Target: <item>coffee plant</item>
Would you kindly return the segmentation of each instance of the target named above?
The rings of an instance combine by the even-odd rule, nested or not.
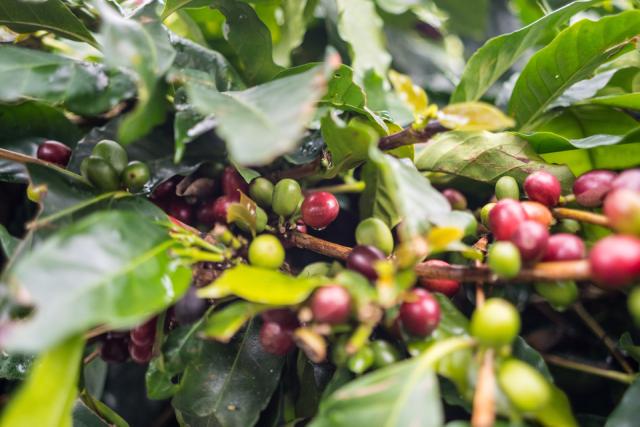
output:
[[[494,426],[640,426],[640,103],[640,3],[636,0],[42,0],[0,0],[0,427],[131,426],[489,427]]]

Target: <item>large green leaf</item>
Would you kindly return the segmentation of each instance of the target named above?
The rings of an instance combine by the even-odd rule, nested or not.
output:
[[[76,223],[62,229],[16,262],[8,272],[6,280],[19,301],[34,306],[34,313],[24,320],[6,326],[6,333],[2,338],[4,348],[26,352],[36,352],[49,347],[67,337],[102,324],[116,328],[132,326],[178,299],[187,288],[191,279],[191,270],[171,260],[168,249],[173,245],[165,228],[152,222],[145,216],[131,212],[103,211],[91,215]]]
[[[273,48],[273,55],[275,62],[282,66],[289,66],[291,51],[296,48],[302,43],[306,28],[306,18],[305,13],[308,5],[315,5],[317,0],[283,0],[281,6],[283,17],[283,23],[280,30],[280,36]]]
[[[85,26],[69,9],[62,0],[47,0],[35,2],[27,2],[19,0],[3,0],[0,4],[0,24],[5,25],[17,32],[25,33],[41,30],[49,31],[56,34],[73,40],[86,42],[94,46],[97,46],[95,39]]]
[[[322,136],[331,154],[331,166],[327,173],[327,177],[334,177],[339,173],[350,169],[360,164],[368,158],[369,147],[377,142],[379,138],[378,134],[371,126],[357,119],[353,119],[347,123],[343,122],[336,114],[330,113],[321,119],[321,126]]]
[[[324,95],[326,89],[327,71],[321,66],[317,66],[305,72],[285,77],[239,92],[220,92],[200,82],[188,81],[187,86],[190,99],[195,108],[205,115],[214,115],[218,123],[217,133],[225,140],[232,159],[241,165],[255,165],[268,164],[278,156],[292,150],[302,136],[308,123],[312,119],[317,101]],[[288,102],[281,102],[286,98]]]
[[[167,0],[165,3],[164,8],[162,12],[162,18],[163,20],[175,12],[183,8],[192,8],[209,6],[211,4],[211,0]]]
[[[80,336],[74,336],[52,348],[38,357],[29,376],[5,409],[0,420],[0,427],[31,427],[35,426],[50,427],[70,427],[73,404],[77,393],[77,384],[84,345],[84,339]]]
[[[20,241],[19,239],[11,235],[7,230],[3,224],[0,224],[0,254],[4,254],[8,258],[10,258],[15,250]]]
[[[202,334],[207,337],[215,339],[221,342],[228,342],[244,325],[248,321],[254,316],[262,311],[269,309],[268,305],[251,303],[244,301],[237,301],[227,306],[220,310],[215,311],[212,315],[207,318],[202,328]]]
[[[627,94],[615,95],[596,97],[585,101],[587,103],[599,105],[603,105],[611,107],[623,108],[635,110],[640,110],[640,93],[631,93]]]
[[[499,178],[504,175],[512,176],[521,182],[531,173],[537,170],[546,170],[559,178],[565,190],[570,190],[574,177],[567,167],[546,164],[525,141],[510,133],[470,132],[455,131],[439,134],[421,148],[416,157],[417,169],[447,173],[487,183],[493,183]]]
[[[3,83],[0,87],[0,101],[11,102],[33,99],[53,104],[59,104],[76,113],[83,115],[96,115],[111,109],[119,102],[134,95],[134,85],[124,73],[108,71],[101,65],[73,60],[62,56],[40,51],[9,46],[0,46],[0,79]]]
[[[266,353],[259,342],[259,323],[256,319],[249,323],[245,333],[228,344],[199,340],[195,341],[191,352],[191,359],[183,375],[177,392],[172,401],[179,420],[185,425],[196,426],[210,426],[243,427],[255,425],[261,411],[266,407],[280,379],[280,373],[285,358]]]
[[[549,104],[573,84],[590,76],[597,67],[610,60],[627,47],[633,38],[637,35],[640,24],[640,11],[635,10],[621,13],[617,15],[604,17],[598,21],[582,20],[563,31],[548,45],[533,55],[518,78],[511,96],[509,108],[514,115],[521,129],[531,128],[536,119],[542,114]]]
[[[466,0],[436,0],[433,2],[447,14],[448,20],[446,24],[450,30],[458,34],[470,37],[478,41],[485,38],[487,29],[489,22],[489,15],[491,2],[488,0],[478,0],[470,2]]]
[[[624,135],[637,127],[638,123],[632,116],[620,110],[602,106],[592,105],[581,105],[563,109],[558,112],[550,112],[541,117],[536,126],[536,132],[551,132],[559,134],[566,138],[575,139],[579,139],[599,134],[620,135]]]
[[[597,0],[579,0],[571,3],[542,17],[529,25],[511,33],[500,35],[489,40],[471,56],[460,79],[451,97],[451,103],[477,100],[529,49],[537,45],[549,30],[566,22],[575,14],[595,4]]]
[[[607,420],[605,427],[632,427],[636,425],[638,420],[637,403],[640,399],[640,380],[636,380],[627,390],[618,404]]]

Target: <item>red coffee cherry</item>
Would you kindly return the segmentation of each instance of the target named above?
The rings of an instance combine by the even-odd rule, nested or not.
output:
[[[183,178],[180,176],[175,176],[158,185],[153,191],[150,198],[155,201],[170,199],[176,197],[176,191],[177,183]]]
[[[449,297],[453,297],[460,290],[460,284],[458,281],[445,279],[436,279],[422,278],[419,278],[419,285],[429,291],[441,293]],[[450,264],[442,260],[432,259],[424,262],[425,265],[434,266],[449,266]]]
[[[576,198],[577,203],[586,207],[596,207],[602,204],[604,197],[610,190],[613,182],[617,175],[614,172],[605,170],[593,170],[582,175],[575,180],[573,187],[573,192]]]
[[[340,209],[338,201],[332,193],[320,191],[322,192],[314,192],[306,196],[301,206],[302,219],[305,224],[315,229],[324,229],[337,218]]]
[[[128,346],[129,353],[132,360],[136,363],[141,364],[145,364],[149,362],[152,358],[153,352],[153,345],[136,345],[132,340]]]
[[[405,330],[411,334],[420,337],[425,337],[431,334],[437,327],[439,323],[441,314],[439,304],[433,295],[424,289],[417,288],[412,290],[408,298],[400,307],[400,319]]]
[[[629,169],[622,172],[614,179],[611,185],[612,189],[626,189],[640,192],[640,168],[636,168],[634,169]]]
[[[577,236],[565,233],[559,233],[549,237],[546,250],[542,261],[566,261],[583,259],[585,256],[585,246],[583,241]]]
[[[259,334],[260,338],[260,342],[265,351],[272,354],[283,356],[290,352],[295,346],[293,335],[294,328],[292,328],[288,325],[275,322],[266,321],[262,326]]]
[[[375,262],[385,259],[384,253],[377,248],[369,245],[359,245],[354,247],[352,251],[349,254],[346,262],[347,268],[358,272],[366,277],[370,280],[377,280],[378,275],[374,267]]]
[[[36,155],[38,159],[52,163],[64,168],[66,167],[71,157],[72,151],[68,146],[57,141],[47,140],[38,146]]]
[[[522,201],[521,204],[525,211],[528,219],[538,222],[546,227],[548,227],[552,224],[554,220],[550,210],[544,205],[540,203],[533,201]]]
[[[235,201],[239,200],[240,196],[240,191],[245,194],[249,194],[249,184],[242,177],[235,168],[231,166],[227,166],[224,170],[222,174],[222,186],[223,194],[230,197],[231,199]]]
[[[493,207],[489,213],[489,224],[490,228],[493,233],[496,240],[509,240],[511,236],[520,224],[528,219],[525,211],[521,204],[517,201],[512,199],[502,199]]]
[[[609,220],[612,226],[618,231],[625,234],[640,235],[640,192],[626,189],[617,189],[610,193],[605,199],[603,211]]]
[[[549,233],[547,227],[533,220],[528,220],[521,223],[511,237],[511,241],[519,250],[522,260],[526,262],[534,262],[540,259],[544,255],[547,248],[549,237]]]
[[[554,206],[558,203],[561,193],[561,186],[559,180],[553,175],[545,171],[538,171],[529,175],[524,182],[524,189],[529,199],[539,202],[547,206]]]
[[[215,221],[223,224],[227,224],[227,213],[230,205],[235,202],[230,196],[221,196],[214,200],[212,208],[213,210],[213,216]]]
[[[452,209],[457,210],[463,210],[467,209],[467,201],[465,197],[462,193],[455,189],[451,188],[447,188],[442,191],[442,193],[448,201]]]
[[[157,319],[158,318],[154,317],[153,318],[142,324],[134,328],[130,332],[130,338],[133,343],[138,346],[143,346],[147,345],[152,344],[155,338]]]
[[[215,200],[207,200],[198,206],[196,210],[196,218],[198,223],[204,226],[208,227],[212,227],[215,223],[216,219],[214,212],[214,204]]]
[[[640,276],[640,239],[630,236],[614,235],[603,238],[594,245],[589,256],[589,262],[593,279],[600,285],[604,287],[615,288],[631,284],[636,279]]]
[[[194,215],[194,210],[193,206],[188,204],[184,199],[180,198],[176,198],[170,202],[166,213],[185,224],[192,224],[193,219]]]
[[[311,300],[310,306],[315,320],[322,323],[336,324],[345,323],[349,318],[351,306],[351,295],[341,286],[335,284],[330,286],[326,286],[316,290]]]
[[[118,336],[112,336],[108,335],[104,340],[100,349],[100,355],[103,360],[108,363],[121,363],[126,361],[129,356],[128,344],[126,338]]]

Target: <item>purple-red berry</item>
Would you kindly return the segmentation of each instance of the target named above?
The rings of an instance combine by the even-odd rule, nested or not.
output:
[[[558,179],[553,175],[545,171],[538,171],[529,175],[524,182],[524,189],[529,199],[536,201],[550,207],[557,205],[561,194],[561,185]]]
[[[640,235],[640,192],[626,189],[618,189],[611,192],[605,199],[603,211],[613,228],[620,232],[625,234]]]
[[[433,279],[420,277],[419,280],[419,285],[429,291],[441,293],[449,297],[453,297],[460,290],[460,282],[455,280],[443,279]],[[443,260],[432,259],[424,262],[425,265],[430,266],[441,266],[445,267],[451,265]]]
[[[128,344],[126,338],[118,336],[112,336],[108,335],[104,340],[100,349],[100,355],[103,360],[108,363],[122,363],[126,361],[129,356]]]
[[[260,338],[260,342],[265,351],[272,354],[283,356],[290,352],[295,346],[293,335],[294,328],[289,325],[276,322],[265,321],[262,326],[259,334]]]
[[[433,295],[424,289],[417,288],[411,291],[410,295],[400,307],[400,320],[405,330],[412,335],[420,337],[425,337],[431,334],[437,327],[439,323],[441,315],[440,307],[437,301]]]
[[[319,192],[313,192],[305,197],[301,206],[301,211],[302,219],[305,224],[315,229],[324,229],[336,219],[340,210],[339,204],[335,196],[328,192],[321,191]]]
[[[448,201],[452,209],[457,210],[463,210],[467,209],[467,202],[466,198],[462,193],[455,189],[451,188],[447,188],[442,191],[442,193]]]
[[[213,201],[212,210],[213,217],[215,221],[223,224],[227,224],[227,216],[228,210],[231,204],[235,202],[230,196],[221,196]]]
[[[640,239],[630,236],[616,235],[612,235],[599,240],[592,249],[589,255],[589,262],[593,279],[600,285],[604,287],[615,288],[631,284],[636,279],[640,276]]]
[[[249,194],[249,185],[234,167],[228,165],[224,170],[222,174],[222,186],[223,194],[230,197],[234,201],[239,200],[240,196],[240,191],[245,194]]]
[[[489,226],[496,240],[509,240],[519,225],[527,219],[527,215],[523,207],[518,201],[511,199],[502,199],[493,207],[489,213]]]
[[[151,359],[153,354],[153,345],[138,345],[131,341],[128,346],[129,353],[132,360],[136,363],[140,364],[144,364],[148,363]]]
[[[366,277],[370,280],[375,280],[378,278],[378,274],[373,265],[378,261],[385,259],[384,253],[376,247],[368,245],[359,245],[354,247],[352,251],[349,254],[346,262],[347,268],[358,272]]]
[[[612,189],[626,189],[640,192],[640,168],[636,168],[623,171],[613,180],[612,185]]]
[[[176,198],[170,202],[167,210],[167,214],[180,221],[185,224],[192,224],[194,215],[194,207],[188,204],[184,199],[180,198]]]
[[[542,261],[566,261],[583,259],[585,256],[585,245],[581,238],[572,234],[560,233],[549,237],[546,250]]]
[[[134,328],[130,332],[130,338],[133,343],[138,346],[143,346],[152,344],[155,338],[157,319],[154,317],[146,322]]]
[[[351,296],[344,287],[337,285],[329,285],[321,288],[315,291],[311,300],[310,306],[315,320],[321,323],[338,324],[346,322],[349,318],[351,307]]]
[[[617,176],[614,172],[606,170],[593,170],[582,175],[575,180],[573,187],[573,192],[576,198],[577,203],[586,207],[596,207],[601,205],[604,198],[612,187],[612,183]]]
[[[191,286],[182,298],[178,301],[176,303],[173,308],[173,313],[177,322],[182,325],[185,325],[193,323],[199,319],[204,314],[207,309],[208,305],[205,300],[197,296],[195,287]]]
[[[66,167],[71,157],[72,151],[68,146],[59,142],[51,140],[47,140],[38,146],[36,155],[38,159],[52,163],[53,163],[61,167]]]
[[[163,201],[173,199],[176,195],[176,190],[178,182],[183,178],[180,176],[175,176],[158,185],[153,191],[150,198],[155,201]]]
[[[534,262],[543,257],[547,248],[549,237],[549,233],[547,227],[536,221],[528,220],[521,223],[511,237],[511,242],[518,248],[522,260],[526,262]]]

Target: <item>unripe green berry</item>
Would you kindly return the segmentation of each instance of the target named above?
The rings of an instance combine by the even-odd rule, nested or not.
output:
[[[102,140],[93,148],[92,155],[99,157],[107,161],[116,172],[119,177],[122,174],[128,163],[128,156],[124,148],[117,142],[110,140]]]
[[[637,326],[640,327],[640,286],[635,286],[631,291],[628,296],[627,301],[628,310]]]
[[[252,199],[261,207],[267,209],[271,208],[273,196],[274,189],[274,185],[267,179],[263,177],[258,177],[251,181],[249,188],[249,194]]]
[[[533,412],[541,409],[548,403],[552,395],[551,387],[546,380],[538,371],[528,364],[516,359],[509,359],[501,364],[499,368],[497,377],[500,387],[513,405],[519,410],[525,412]]]
[[[250,263],[255,266],[271,269],[278,269],[283,264],[285,257],[285,251],[280,241],[275,236],[268,234],[264,234],[256,237],[250,244],[248,252],[248,258]]]
[[[375,357],[374,352],[370,347],[364,346],[348,359],[347,365],[350,371],[358,375],[362,374],[366,371],[373,365]]]
[[[481,222],[485,227],[489,228],[489,214],[491,210],[497,204],[495,203],[487,203],[482,207],[480,212]]]
[[[106,160],[101,157],[94,156],[92,155],[86,159],[86,172],[88,180],[96,187],[101,190],[106,192],[109,191],[116,191],[120,186],[120,181],[118,173],[115,170]]]
[[[138,161],[133,161],[128,164],[123,173],[122,177],[122,181],[125,187],[130,191],[135,193],[143,189],[145,184],[150,180],[150,172],[148,167],[145,163]]]
[[[302,192],[299,184],[295,180],[286,178],[281,180],[275,185],[273,194],[272,205],[273,211],[278,215],[285,218],[292,216],[298,208],[303,198]]]
[[[515,307],[509,302],[503,299],[497,298],[492,298],[487,300],[483,305],[475,310],[471,317],[470,332],[482,345],[496,348],[509,344],[515,339],[519,332],[520,328],[520,317]]]
[[[505,241],[499,241],[491,245],[488,252],[488,265],[491,270],[500,277],[508,279],[517,276],[521,268],[521,257],[517,247],[513,243]]]
[[[388,226],[381,220],[377,218],[371,217],[360,222],[357,227],[355,232],[357,245],[368,245],[376,247],[385,253],[385,255],[390,255],[393,250],[394,242],[392,233]]]
[[[534,285],[537,293],[544,298],[556,309],[561,311],[565,309],[576,301],[579,294],[577,286],[574,281],[559,281],[555,282],[541,282]]]
[[[400,360],[400,354],[396,348],[390,343],[386,341],[382,340],[377,340],[370,343],[370,346],[373,351],[374,355],[374,367],[381,368],[392,364]]]
[[[520,194],[519,187],[517,181],[513,177],[509,176],[503,176],[495,183],[495,195],[498,200],[507,199],[505,198],[517,200],[520,198]]]

